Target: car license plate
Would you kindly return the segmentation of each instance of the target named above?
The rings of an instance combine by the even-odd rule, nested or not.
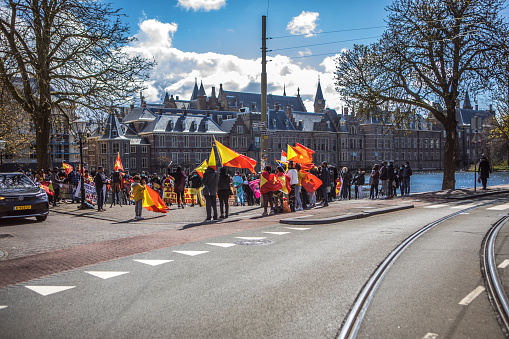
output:
[[[26,205],[22,206],[14,206],[14,210],[24,210],[31,209],[31,205]]]

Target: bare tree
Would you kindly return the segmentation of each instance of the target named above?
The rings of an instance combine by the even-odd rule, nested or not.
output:
[[[411,113],[424,113],[435,118],[444,127],[446,134],[444,161],[444,173],[442,189],[455,189],[456,154],[458,142],[456,110],[456,101],[468,85],[471,94],[488,90],[492,84],[490,80],[491,69],[501,62],[501,57],[507,48],[508,26],[499,15],[504,5],[504,0],[395,0],[387,9],[389,13],[386,30],[379,41],[368,46],[356,46],[352,49],[341,54],[337,59],[336,78],[337,89],[348,103],[359,108],[362,114],[383,116],[396,113],[395,124],[401,123]]]
[[[0,85],[0,139],[6,141],[7,148],[4,153],[15,155],[29,155],[27,154],[33,146],[34,138],[33,140],[32,125],[27,113],[25,113],[17,102],[13,100],[9,93],[6,92],[4,88]]]
[[[128,35],[128,27],[120,22],[122,15],[108,4],[93,0],[0,0],[0,82],[31,118],[35,126],[37,159],[39,168],[47,168],[49,164],[49,143],[52,112],[60,112],[69,120],[75,119],[72,115],[77,106],[91,110],[102,109],[116,103],[126,102],[141,88],[147,72],[154,64],[138,56],[130,56],[123,48],[133,40]]]

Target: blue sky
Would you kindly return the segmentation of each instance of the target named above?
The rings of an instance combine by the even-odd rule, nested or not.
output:
[[[384,8],[392,1],[386,0],[329,1],[289,0],[272,1],[262,0],[176,0],[156,1],[112,0],[113,8],[120,8],[128,17],[123,20],[131,26],[131,34],[136,35],[139,41],[130,47],[132,53],[138,53],[149,58],[155,58],[158,64],[147,83],[148,88],[144,93],[149,102],[158,102],[165,91],[186,99],[190,97],[195,78],[203,82],[206,92],[210,96],[211,86],[218,88],[221,83],[226,90],[260,92],[261,25],[262,15],[267,15],[267,37],[275,37],[267,42],[269,53],[268,73],[269,93],[282,94],[284,85],[288,95],[296,95],[298,86],[307,106],[310,110],[319,76],[328,106],[335,109],[341,109],[341,101],[333,86],[334,54],[357,43],[368,44],[382,33],[386,14]],[[324,44],[319,46],[307,46],[314,44]]]

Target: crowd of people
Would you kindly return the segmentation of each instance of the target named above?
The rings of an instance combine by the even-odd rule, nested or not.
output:
[[[316,207],[318,205],[325,207],[333,200],[363,199],[363,187],[369,188],[369,199],[391,199],[398,195],[407,197],[410,193],[410,179],[413,173],[408,161],[396,167],[392,161],[375,164],[368,175],[361,167],[353,171],[343,166],[340,170],[324,162],[318,167],[313,166],[304,170],[300,164],[290,161],[283,168],[282,164],[273,170],[271,166],[266,166],[262,172],[257,174],[244,174],[237,170],[232,178],[225,167],[221,167],[218,173],[214,167],[208,167],[201,177],[195,169],[189,176],[178,165],[175,171],[162,176],[144,172],[131,176],[128,170],[124,172],[116,171],[107,176],[102,167],[89,175],[88,171],[84,170],[84,177],[95,183],[98,211],[104,211],[108,191],[111,191],[111,205],[135,204],[135,219],[141,220],[143,193],[147,185],[163,197],[165,187],[171,187],[176,196],[177,207],[182,209],[188,206],[185,201],[184,192],[186,188],[190,188],[193,195],[190,207],[194,207],[196,201],[201,205],[198,195],[200,188],[206,204],[206,220],[226,219],[229,215],[229,198],[234,197],[234,206],[247,206],[261,205],[263,209],[262,216],[286,212],[292,212]],[[58,206],[60,195],[60,188],[63,183],[70,184],[73,188],[71,203],[79,201],[76,192],[80,178],[79,171],[73,170],[67,173],[64,169],[56,167],[52,170],[32,172],[27,172],[34,182],[52,182],[54,195],[51,200],[53,206]],[[479,180],[485,189],[491,168],[484,154],[479,167]],[[320,187],[307,188],[302,186],[307,172],[320,180]],[[219,216],[216,198],[219,199]],[[272,183],[285,183],[278,186]],[[164,201],[170,206],[170,202]]]

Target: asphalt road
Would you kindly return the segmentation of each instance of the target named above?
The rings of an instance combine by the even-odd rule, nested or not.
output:
[[[368,218],[327,225],[302,226],[270,225],[139,254],[61,273],[0,289],[0,338],[334,338],[357,294],[381,261],[409,235],[430,222],[470,205],[481,204],[487,200],[479,200],[472,203],[468,201],[454,202],[431,208],[416,208]],[[479,278],[479,240],[499,214],[507,214],[507,210],[488,210],[483,206],[473,210],[426,234],[422,243],[416,243],[394,266],[394,276],[375,298],[383,301],[374,303],[359,337],[410,337],[423,338],[427,333],[454,334],[470,333],[473,338],[479,333],[493,334],[494,338],[502,336],[490,307],[480,296],[458,312],[478,319],[471,325],[468,317],[452,317],[451,322],[440,327],[430,319],[437,318],[435,309],[450,298],[456,300],[448,291],[454,291],[454,297],[465,295],[482,283]],[[412,304],[427,305],[396,331],[397,326],[391,314],[405,317]],[[273,241],[266,245],[233,245],[241,236]],[[416,285],[432,294],[432,298],[412,295],[412,287],[404,288],[402,282]],[[479,332],[461,332],[467,324]],[[434,286],[446,295],[433,295]],[[437,269],[436,260],[447,266]],[[417,268],[414,259],[424,261]],[[429,318],[430,328],[416,326],[428,323]],[[160,260],[139,262],[135,260]]]

